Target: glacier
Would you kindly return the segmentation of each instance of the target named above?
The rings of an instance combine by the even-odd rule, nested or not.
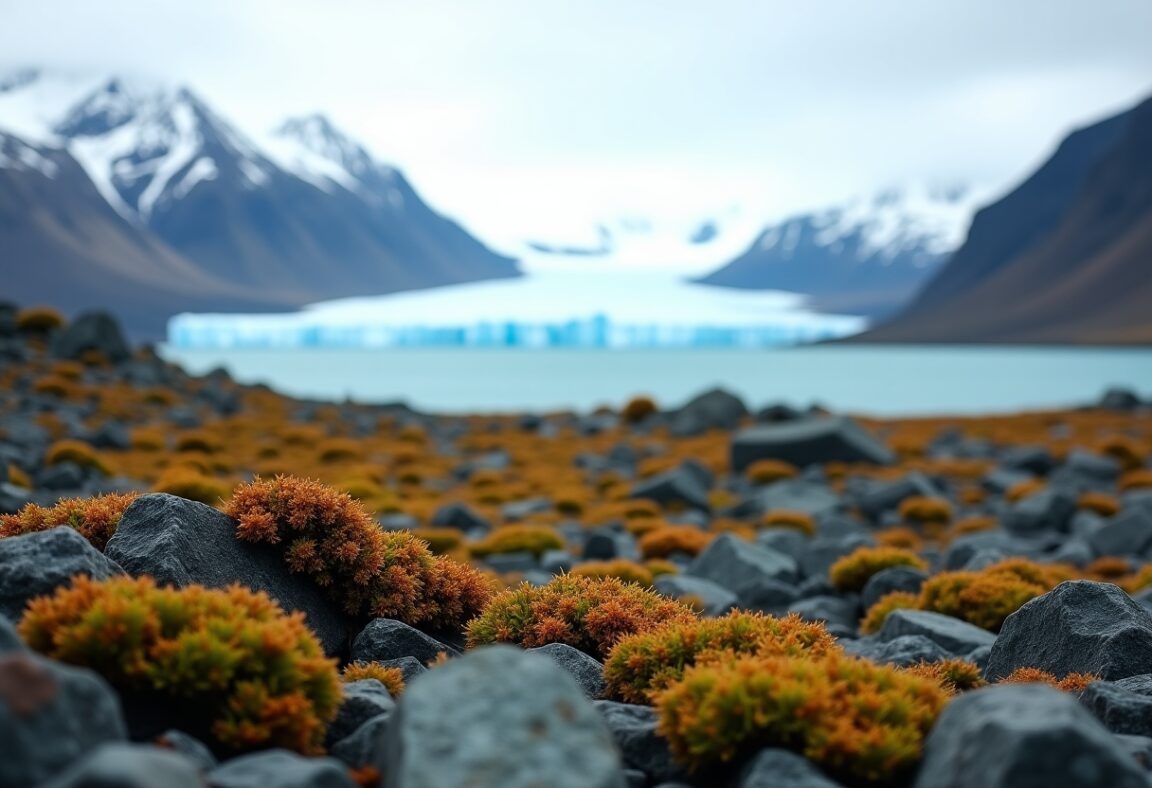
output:
[[[652,269],[592,267],[588,270],[533,265],[520,279],[490,281],[363,298],[347,298],[317,303],[291,314],[180,314],[168,321],[168,345],[177,349],[257,349],[444,347],[600,348],[769,347],[791,345],[839,337],[863,331],[867,322],[858,316],[822,314],[806,309],[804,296],[776,291],[743,291],[690,283],[680,272],[659,272]]]

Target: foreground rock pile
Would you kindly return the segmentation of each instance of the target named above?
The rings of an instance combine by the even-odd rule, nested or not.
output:
[[[753,411],[731,394],[714,390],[670,411],[645,398],[590,414],[446,417],[390,406],[304,402],[235,383],[224,372],[194,379],[149,353],[131,353],[111,319],[93,314],[66,325],[49,311],[0,308],[0,760],[0,786],[734,786],[1152,786],[1152,409],[1133,394],[1115,390],[1083,410],[979,418],[858,420],[777,404]]]

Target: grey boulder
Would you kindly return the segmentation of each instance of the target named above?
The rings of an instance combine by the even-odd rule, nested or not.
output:
[[[444,653],[455,656],[456,650],[404,623],[396,620],[384,618],[375,618],[354,639],[351,651],[352,661],[375,662],[396,659],[404,657],[412,657],[425,664],[437,658],[439,654]]]
[[[842,417],[821,417],[770,425],[760,425],[743,430],[734,437],[731,446],[731,465],[734,472],[742,472],[752,463],[760,459],[779,459],[801,467],[833,461],[891,465],[895,460],[893,453],[882,443],[850,419]]]
[[[51,781],[44,784],[41,788],[158,788],[203,788],[204,783],[195,764],[176,752],[158,747],[121,743],[108,743],[102,745]]]
[[[1106,728],[1114,733],[1131,735],[1152,736],[1152,674],[1142,674],[1111,682],[1105,681],[1093,682],[1080,694],[1080,700]]]
[[[933,641],[952,654],[963,655],[981,647],[992,646],[997,640],[997,636],[988,631],[956,618],[934,612],[908,609],[897,609],[887,616],[877,636],[880,641],[890,641],[898,637],[909,635],[921,635]]]
[[[707,548],[694,559],[687,571],[689,575],[710,580],[737,594],[747,585],[762,580],[774,580],[786,583],[794,583],[798,578],[797,562],[789,556],[754,543],[747,542],[731,534],[721,534],[709,544]]]
[[[257,752],[229,760],[207,774],[207,783],[212,788],[356,788],[345,764],[334,758],[307,758],[290,751],[277,749]]]
[[[389,788],[435,788],[466,784],[475,788],[524,788],[545,785],[555,788],[622,788],[625,784],[620,757],[607,726],[575,680],[548,658],[500,645],[479,648],[418,678],[406,689],[387,729],[383,762],[378,765]]]
[[[672,758],[667,741],[657,733],[658,713],[652,706],[630,704],[598,699],[594,704],[606,723],[621,754],[625,767],[643,772],[652,782],[686,779],[686,772]]]
[[[603,665],[593,657],[569,645],[562,643],[551,643],[537,648],[528,649],[527,653],[539,654],[547,657],[573,677],[590,699],[600,698],[604,690]]]
[[[1152,661],[1152,616],[1115,585],[1086,581],[1070,581],[1061,584],[1046,594],[1031,600],[1007,618],[992,649],[986,675],[991,680],[1004,677],[1019,667],[1036,667],[1061,677],[1071,672],[1092,673],[1108,681],[1146,673]]]
[[[763,749],[749,760],[731,788],[841,788],[841,784],[829,779],[814,765],[804,757],[788,750],[776,748]]]
[[[0,539],[0,613],[14,621],[19,621],[29,600],[36,597],[50,595],[59,588],[69,586],[73,577],[82,573],[100,581],[123,574],[123,570],[93,546],[75,530],[67,526],[60,526],[49,530]]]
[[[1070,695],[1042,684],[996,686],[964,693],[946,707],[926,741],[924,760],[912,788],[1048,788],[1059,785],[1063,788],[1148,788],[1148,781],[1140,767],[1119,742]]]

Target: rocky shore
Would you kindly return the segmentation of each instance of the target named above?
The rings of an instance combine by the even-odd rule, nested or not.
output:
[[[441,416],[404,406],[301,401],[235,382],[223,371],[197,378],[125,342],[113,317],[94,312],[67,323],[50,310],[0,305],[0,742],[0,786],[212,786],[216,788],[531,786],[725,786],[730,788],[1152,786],[1152,403],[1121,389],[1077,410],[973,417],[876,420],[773,402],[756,408],[718,389],[671,408],[643,397],[592,413]]]

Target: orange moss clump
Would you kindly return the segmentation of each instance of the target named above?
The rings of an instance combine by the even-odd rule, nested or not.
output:
[[[953,513],[951,504],[946,499],[923,496],[914,496],[906,499],[899,505],[899,515],[903,521],[915,524],[946,524],[951,521]]]
[[[607,693],[629,703],[648,703],[652,692],[662,690],[682,677],[686,669],[699,661],[717,658],[721,655],[750,654],[762,656],[820,656],[840,648],[822,624],[802,621],[795,613],[783,619],[753,612],[733,611],[723,617],[674,623],[623,638],[610,652],[605,662],[604,675]]]
[[[880,530],[873,533],[879,546],[898,548],[913,551],[922,549],[924,540],[913,528],[897,526]]]
[[[230,493],[231,485],[188,466],[175,466],[164,471],[152,487],[152,491],[166,493],[212,506],[218,505]]]
[[[775,510],[767,512],[761,519],[760,525],[765,528],[770,528],[774,527],[795,529],[809,536],[814,536],[816,532],[816,525],[814,517],[806,512],[795,510]]]
[[[654,578],[652,570],[645,566],[626,559],[615,559],[600,561],[590,561],[579,564],[571,570],[571,574],[582,576],[598,578],[607,577],[615,577],[624,581],[638,584],[644,586],[650,586]]]
[[[621,412],[621,418],[626,422],[633,424],[641,422],[660,411],[654,399],[646,396],[638,396],[630,400],[624,407]]]
[[[66,462],[72,462],[82,467],[94,469],[105,475],[111,474],[111,467],[90,444],[77,440],[66,439],[58,441],[51,445],[45,455],[45,464],[54,465]]]
[[[895,591],[885,595],[875,602],[867,611],[860,624],[862,634],[875,634],[881,629],[889,614],[898,609],[919,609],[919,595],[911,592]]]
[[[384,532],[359,503],[344,493],[313,480],[280,476],[238,486],[223,510],[238,521],[237,539],[281,545],[290,570],[308,575],[351,615],[371,615],[445,628],[457,627],[481,609],[493,592],[490,580],[474,569],[432,554],[424,542],[406,532]]]
[[[1117,556],[1105,556],[1092,561],[1085,569],[1085,573],[1095,579],[1106,582],[1114,582],[1130,574],[1132,570],[1131,563],[1127,559]]]
[[[538,587],[525,583],[496,595],[480,615],[467,625],[469,647],[498,642],[514,643],[529,648],[556,642],[565,643],[600,659],[623,637],[673,622],[687,622],[697,618],[689,606],[616,578],[594,578],[568,574],[558,576],[546,585]]]
[[[745,470],[745,477],[752,483],[756,485],[766,485],[781,480],[795,478],[798,473],[798,469],[790,463],[781,460],[769,459],[761,459],[751,463]]]
[[[1041,669],[1032,667],[1020,667],[1007,676],[1001,679],[998,683],[1042,683],[1047,684],[1063,691],[1079,694],[1092,682],[1102,680],[1099,676],[1093,674],[1079,673],[1070,673],[1062,678]]]
[[[238,752],[281,746],[307,754],[321,754],[326,726],[336,713],[342,694],[334,660],[326,659],[320,643],[304,623],[303,613],[286,614],[266,595],[236,585],[225,589],[157,587],[151,578],[115,578],[102,582],[78,575],[71,586],[30,602],[19,631],[30,647],[53,659],[93,669],[122,691],[161,699],[192,732],[208,735],[227,751]]]
[[[401,695],[405,687],[404,672],[399,668],[384,665],[378,662],[367,662],[359,661],[348,664],[341,672],[341,680],[345,683],[368,679],[374,679],[380,681],[394,698]]]
[[[1004,497],[1009,502],[1017,502],[1038,492],[1044,489],[1046,485],[1043,480],[1037,479],[1032,479],[1019,482],[1008,489],[1005,493]]]
[[[531,552],[538,560],[545,551],[564,549],[566,545],[561,535],[551,527],[530,525],[511,525],[493,530],[483,539],[472,546],[471,551],[474,556],[481,558],[491,555],[518,552]]]
[[[1118,482],[1119,491],[1125,492],[1138,489],[1145,489],[1152,488],[1152,469],[1137,469],[1122,474]]]
[[[1121,503],[1116,497],[1100,492],[1084,492],[1077,498],[1077,505],[1079,509],[1090,511],[1105,517],[1111,517],[1120,511]]]
[[[714,533],[706,532],[692,526],[662,526],[649,531],[640,537],[638,545],[643,558],[665,558],[678,552],[693,556],[697,555],[705,549],[715,537]]]
[[[88,499],[65,499],[48,508],[33,504],[26,505],[15,514],[0,516],[0,538],[47,530],[62,525],[72,527],[101,552],[115,531],[125,510],[138,497],[138,493],[112,493]]]
[[[928,579],[921,589],[918,606],[922,609],[953,616],[994,632],[999,630],[1005,619],[1029,600],[1045,593],[1070,576],[1056,567],[1047,567],[1022,559],[1007,559],[977,572],[963,571],[940,573]]]
[[[829,570],[830,580],[837,589],[848,591],[860,591],[872,576],[885,569],[897,566],[907,566],[923,570],[927,568],[927,563],[912,551],[900,548],[886,547],[861,547],[836,561]]]
[[[950,658],[934,662],[922,662],[905,669],[912,673],[935,680],[950,694],[954,694],[979,688],[987,685],[980,667],[974,663],[963,659],[955,658]]]
[[[765,747],[784,747],[798,752],[836,778],[856,783],[900,784],[909,777],[921,756],[923,741],[950,697],[935,681],[906,671],[831,652],[823,658],[747,656],[688,667],[682,679],[656,695],[659,733],[668,740],[673,756],[691,769],[728,761]]]
[[[16,319],[17,328],[28,333],[44,334],[62,328],[65,323],[63,315],[56,309],[45,306],[34,306],[19,310]]]

